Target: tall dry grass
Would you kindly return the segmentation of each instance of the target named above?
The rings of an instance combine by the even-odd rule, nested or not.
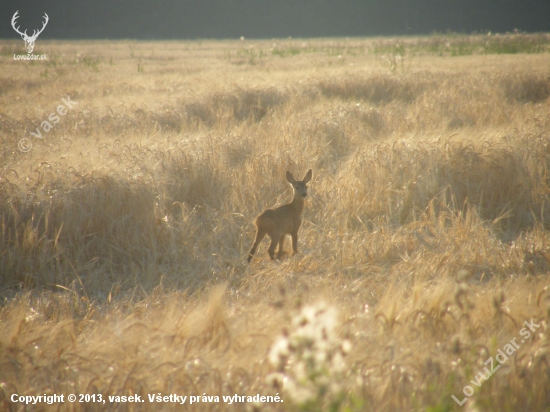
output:
[[[432,410],[549,410],[550,250],[549,246],[550,78],[548,54],[448,57],[439,53],[401,57],[410,61],[398,68],[386,66],[370,40],[326,40],[311,41],[118,43],[95,42],[41,43],[51,59],[45,64],[26,64],[8,59],[16,45],[1,43],[0,108],[0,286],[0,407],[10,411],[24,408],[10,401],[11,395],[67,394],[140,395],[147,401],[139,404],[93,403],[62,404],[60,410]],[[284,202],[292,195],[283,177],[287,169],[300,176],[309,168],[315,170],[300,235],[301,253],[277,263],[270,262],[263,243],[250,267],[245,258],[253,240],[253,218],[263,209]],[[195,405],[149,404],[146,394],[282,396],[284,403],[202,403]],[[540,326],[480,388],[470,382],[531,319]],[[42,140],[32,138],[33,149],[25,153],[17,148],[68,95],[77,103]],[[450,397],[463,398],[466,384],[476,391],[461,408]],[[29,410],[57,409],[59,405],[40,405]]]

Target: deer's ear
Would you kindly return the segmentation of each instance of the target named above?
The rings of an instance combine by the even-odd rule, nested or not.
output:
[[[296,181],[293,176],[291,172],[287,171],[286,172],[286,178],[288,182],[292,184],[296,183]]]
[[[310,168],[306,174],[303,179],[303,183],[307,184],[311,179],[312,177],[312,169],[311,170]]]

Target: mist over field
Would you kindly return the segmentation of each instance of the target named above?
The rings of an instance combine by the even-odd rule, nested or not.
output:
[[[27,410],[374,411],[548,411],[550,403],[550,281],[550,35],[518,33],[502,35],[433,35],[425,37],[170,41],[37,41],[34,53],[48,55],[44,61],[20,61],[11,56],[26,53],[21,39],[0,42],[0,410],[24,410],[24,396],[45,396]],[[284,177],[287,170],[300,179],[312,168],[299,239],[299,253],[293,256],[288,238],[285,256],[272,262],[264,239],[250,264],[246,260],[255,235],[254,218],[265,209],[290,202],[293,190]],[[64,401],[48,404],[46,396],[64,395]],[[130,395],[139,402],[122,402]]]

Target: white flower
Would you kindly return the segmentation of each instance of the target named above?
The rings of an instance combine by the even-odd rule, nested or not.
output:
[[[278,367],[281,361],[283,361],[289,354],[289,342],[287,338],[281,335],[276,341],[271,348],[269,355],[269,360],[272,365]]]
[[[268,374],[265,379],[267,385],[271,387],[282,388],[284,387],[285,377],[282,373],[275,372],[275,373]]]
[[[310,401],[325,402],[324,398],[331,399],[338,396],[342,389],[341,381],[345,368],[344,357],[351,349],[351,343],[347,340],[342,341],[337,334],[339,323],[338,313],[336,308],[320,302],[315,304],[304,306],[297,315],[293,317],[289,331],[276,339],[271,348],[268,356],[270,363],[278,368],[281,374],[269,374],[266,380],[279,387],[282,380],[284,390],[295,403],[302,405]]]
[[[341,349],[343,353],[344,354],[348,354],[351,350],[352,349],[352,345],[350,341],[346,339],[342,342]]]

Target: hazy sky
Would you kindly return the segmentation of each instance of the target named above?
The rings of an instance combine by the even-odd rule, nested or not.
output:
[[[0,28],[0,38],[19,38],[11,26],[11,20],[14,12],[19,9],[21,30],[28,29],[28,34],[42,26],[41,19],[44,12],[49,15],[50,21],[40,38],[123,38],[152,39],[237,38],[241,36],[252,38],[391,35],[416,34],[451,31],[470,33],[474,31],[506,32],[515,29],[532,32],[539,31],[550,31],[550,0],[343,0],[339,1],[321,0],[79,0],[44,0],[40,1],[2,0]]]

